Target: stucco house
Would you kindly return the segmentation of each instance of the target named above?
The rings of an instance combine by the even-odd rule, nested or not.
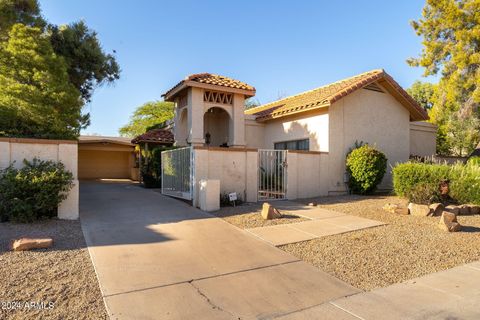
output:
[[[374,145],[386,154],[390,166],[408,160],[410,155],[428,156],[435,153],[436,127],[424,121],[428,119],[426,111],[389,75],[382,69],[367,72],[279,100],[246,110],[244,106],[245,100],[255,95],[255,88],[243,82],[226,77],[207,73],[190,75],[164,94],[165,100],[174,102],[176,106],[173,130],[176,146],[192,146],[197,149],[220,150],[256,150],[263,149],[286,150],[298,154],[317,154],[321,165],[306,167],[288,162],[289,170],[299,166],[304,170],[322,170],[320,181],[314,184],[318,190],[317,194],[329,194],[346,191],[345,180],[345,156],[356,141],[362,141]],[[380,188],[389,188],[391,184],[391,177],[388,173]],[[229,184],[224,176],[221,182]],[[223,149],[217,147],[229,147]]]

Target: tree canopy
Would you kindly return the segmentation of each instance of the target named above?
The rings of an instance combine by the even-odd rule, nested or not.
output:
[[[83,124],[83,118],[80,112],[81,103],[78,90],[69,82],[66,64],[63,58],[55,55],[47,37],[43,37],[40,29],[19,24],[15,24],[10,32],[8,41],[0,43],[0,131],[1,135],[18,136],[29,136],[51,138],[75,138]]]
[[[37,137],[76,138],[82,129],[89,125],[89,113],[82,113],[83,105],[91,99],[94,89],[106,83],[111,83],[119,79],[120,69],[114,56],[104,52],[95,31],[89,29],[82,20],[62,27],[50,24],[42,17],[38,0],[0,0],[0,57],[2,61],[0,67],[0,135]]]
[[[408,63],[413,66],[423,67],[425,76],[441,74],[441,78],[432,97],[432,106],[429,114],[432,122],[439,126],[439,140],[437,144],[442,152],[464,155],[469,153],[475,146],[480,138],[478,125],[480,96],[480,0],[427,0],[420,20],[411,22],[413,27],[419,36],[423,38],[423,50],[419,57],[409,59]],[[453,127],[468,131],[468,134],[453,134],[451,131]],[[464,137],[462,139],[454,138],[460,136]]]
[[[139,106],[132,115],[128,124],[119,129],[120,135],[128,137],[134,137],[144,133],[148,130],[165,122],[165,121],[173,119],[174,115],[174,104],[170,102],[160,101],[151,101]]]

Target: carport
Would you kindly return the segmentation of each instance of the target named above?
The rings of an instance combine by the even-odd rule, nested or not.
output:
[[[139,172],[135,154],[135,145],[130,142],[131,138],[96,136],[80,136],[78,144],[78,171],[79,179],[125,179],[138,180]]]

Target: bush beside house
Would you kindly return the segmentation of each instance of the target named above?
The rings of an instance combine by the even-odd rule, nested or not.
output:
[[[439,164],[411,163],[397,164],[393,171],[393,178],[394,190],[397,195],[408,198],[411,202],[427,204],[441,201],[443,202],[448,201],[464,203],[480,204],[480,166],[471,163],[466,165],[459,164],[453,165]],[[448,198],[446,198],[446,192],[441,190],[441,184],[448,185]]]
[[[382,180],[386,171],[387,163],[386,155],[375,148],[367,144],[364,144],[354,149],[347,155],[346,164],[347,172],[349,175],[349,187],[352,192],[362,194],[369,194],[376,190],[377,186]]]
[[[65,167],[61,162],[43,161],[36,158],[31,161],[24,160],[24,166],[20,169],[16,169],[12,165],[0,171],[0,220],[3,221],[24,222],[22,223],[31,222],[43,218],[49,218],[56,217],[58,205],[66,198],[69,191],[73,185],[73,174],[65,169]]]

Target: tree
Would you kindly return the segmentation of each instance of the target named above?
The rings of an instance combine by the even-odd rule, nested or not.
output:
[[[11,28],[14,24],[19,23],[29,26],[36,27],[43,29],[46,25],[46,21],[42,18],[39,5],[37,0],[0,0],[0,39],[6,39]]]
[[[90,101],[95,88],[104,84],[113,82],[119,78],[120,68],[114,56],[104,52],[98,39],[96,32],[88,28],[86,24],[82,21],[59,27],[49,23],[42,17],[38,0],[0,0],[0,42],[4,49],[8,47],[6,43],[17,44],[18,41],[33,44],[38,40],[37,46],[42,49],[37,52],[31,52],[31,58],[37,55],[42,57],[41,61],[28,61],[20,54],[14,54],[4,50],[2,57],[12,65],[2,66],[0,72],[3,77],[3,81],[9,83],[9,88],[2,88],[4,104],[0,112],[9,118],[0,119],[1,126],[0,131],[11,136],[14,132],[26,136],[60,136],[59,128],[51,127],[51,132],[47,134],[48,127],[40,129],[35,125],[27,125],[27,123],[39,123],[37,118],[33,119],[28,118],[38,113],[33,109],[38,109],[43,102],[46,96],[56,97],[54,108],[62,109],[62,113],[51,113],[50,118],[58,117],[58,125],[68,120],[68,126],[62,129],[65,134],[64,138],[78,136],[81,128],[88,126],[90,122],[88,112],[82,115],[81,108],[83,104]],[[40,69],[46,79],[43,84],[41,79],[34,78],[27,81],[23,77],[39,70],[32,69],[35,62],[42,63],[53,59],[57,59],[59,70],[54,70],[49,63],[41,66],[45,69]],[[12,28],[18,28],[17,24],[34,28],[27,32],[29,39],[10,39]],[[50,91],[35,90],[31,91],[27,90],[27,86],[52,85],[49,81],[61,73],[60,78],[64,86],[52,86]],[[70,103],[63,106],[57,105],[72,97],[72,88],[76,90],[76,100],[74,104]],[[15,91],[14,81],[18,82],[22,90]],[[48,46],[51,59],[44,57]],[[17,76],[13,76],[13,71],[12,66],[16,68]],[[22,127],[8,127],[8,125],[21,125]],[[63,70],[66,70],[67,78],[63,77]],[[10,101],[6,101],[6,96],[10,96]],[[37,102],[29,106],[29,102]],[[20,36],[17,31],[14,36]],[[16,101],[11,100],[14,95]]]
[[[257,107],[261,105],[258,99],[251,97],[247,99],[246,99],[244,103],[244,105],[245,109],[249,109]]]
[[[420,57],[408,59],[408,63],[413,66],[423,67],[425,76],[441,74],[441,79],[438,85],[434,104],[429,114],[432,122],[436,123],[439,127],[439,132],[443,134],[442,140],[447,144],[442,146],[452,152],[466,148],[460,139],[452,139],[453,135],[448,132],[453,129],[452,123],[456,123],[455,128],[464,128],[474,126],[475,120],[471,124],[465,125],[459,122],[469,120],[454,114],[466,107],[472,109],[471,116],[479,120],[478,106],[480,102],[480,14],[480,0],[428,0],[423,10],[423,18],[417,21],[412,22],[413,27],[419,36],[423,37],[423,49]],[[471,141],[469,143],[475,144],[477,142]]]
[[[93,91],[96,87],[106,83],[111,83],[118,79],[120,75],[120,68],[113,55],[103,52],[96,33],[88,28],[85,22],[81,21],[59,27],[52,25],[49,26],[50,37],[53,48],[56,53],[64,58],[68,66],[68,72],[70,81],[81,93],[83,98],[86,102],[90,101]]]
[[[80,130],[85,124],[85,120],[81,113],[82,104],[79,91],[69,82],[66,63],[63,58],[56,55],[53,51],[49,39],[43,36],[40,28],[30,27],[21,24],[15,24],[12,28],[6,42],[0,42],[0,134],[10,136],[22,136],[52,138],[68,138],[72,139],[78,136]]]
[[[174,115],[174,104],[170,102],[158,101],[151,101],[153,102],[148,102],[137,108],[132,115],[128,124],[119,129],[120,136],[134,137],[144,133],[150,128],[165,122],[165,121],[173,119]]]
[[[434,101],[434,96],[436,92],[436,87],[434,84],[427,82],[422,82],[417,80],[413,83],[411,87],[406,90],[419,104],[423,108],[428,111],[433,107]]]

